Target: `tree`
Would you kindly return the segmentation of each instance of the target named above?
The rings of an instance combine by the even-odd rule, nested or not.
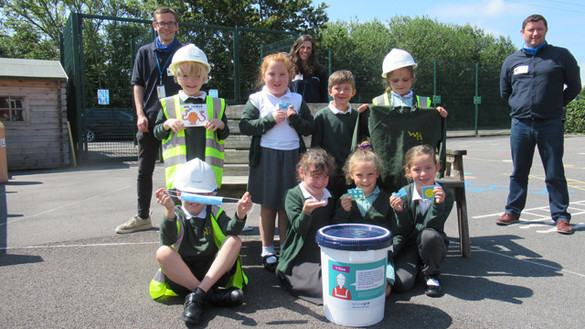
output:
[[[354,101],[366,102],[382,90],[381,70],[383,58],[396,42],[385,23],[375,20],[368,22],[360,22],[356,21],[328,23],[326,29],[321,31],[318,47],[322,49],[329,49],[332,53],[332,70],[349,69],[355,76],[358,93]]]
[[[91,15],[102,15],[116,17],[147,17],[153,12],[146,9],[156,8],[156,2],[152,0],[131,0],[127,1],[121,0],[104,1],[80,0],[5,0],[0,15],[0,37],[9,43],[4,43],[0,48],[3,56],[44,59],[59,59],[60,37],[70,13],[81,13]],[[15,39],[11,43],[10,39]]]
[[[15,58],[40,59],[55,59],[59,57],[58,49],[52,41],[42,37],[42,35],[30,29],[25,25],[16,22],[8,24],[15,33],[10,35],[4,31],[0,32],[0,57]]]
[[[582,88],[581,92],[580,93],[577,97],[578,100],[585,100],[585,88]],[[582,83],[584,82],[583,80]]]
[[[385,23],[377,21],[365,22],[356,21],[328,23],[320,35],[319,47],[332,50],[332,70],[348,69],[355,74],[357,86],[357,94],[353,101],[358,103],[370,102],[372,98],[382,93],[386,87],[381,76],[383,59],[392,48],[404,49],[410,52],[418,64],[416,71],[416,81],[413,88],[419,95],[434,95],[435,67],[436,62],[437,95],[442,95],[441,104],[449,109],[449,119],[463,125],[473,125],[473,97],[475,93],[475,63],[480,63],[480,84],[482,99],[482,106],[488,114],[492,105],[504,111],[509,111],[499,96],[498,78],[500,65],[508,55],[516,50],[509,38],[498,37],[485,33],[482,29],[468,25],[463,26],[443,23],[424,17],[414,18],[399,16],[390,19]],[[492,115],[500,115],[498,111]]]
[[[260,46],[278,41],[286,37],[285,35],[262,32],[256,29],[284,31],[299,33],[315,33],[328,21],[325,12],[326,4],[313,6],[312,1],[304,0],[287,1],[267,0],[185,0],[186,9],[178,12],[182,23],[206,24],[218,26],[240,27],[238,31],[228,30],[219,28],[213,29],[198,30],[189,28],[189,32],[185,35],[187,28],[180,29],[182,40],[194,43],[204,50],[205,54],[214,54],[210,59],[212,66],[211,79],[208,86],[219,90],[224,95],[230,95],[233,89],[234,51],[238,52],[239,59],[241,87],[239,91],[240,95],[244,96],[255,90],[254,82],[257,76],[257,69],[260,59]],[[240,46],[238,50],[233,49],[234,40],[237,36]],[[235,94],[227,98],[236,98]]]
[[[280,34],[268,34],[253,29],[274,29],[299,32],[319,30],[327,20],[324,3],[316,6],[310,0],[297,0],[285,2],[270,0],[189,0],[185,1],[171,0],[165,4],[176,10],[181,27],[178,35],[181,41],[195,43],[205,51],[213,68],[208,88],[219,89],[223,97],[233,98],[234,62],[234,26],[253,28],[239,32],[239,53],[242,81],[251,81],[255,79],[261,44],[276,41],[284,37]],[[60,37],[70,13],[151,20],[153,11],[162,4],[157,0],[114,0],[110,1],[70,0],[4,0],[1,12],[0,39],[0,56],[48,59],[59,59]],[[151,41],[154,35],[150,23],[132,23],[94,18],[83,18],[83,47],[87,100],[95,99],[95,88],[127,89],[135,52],[138,46]],[[111,97],[114,102],[117,98],[122,101],[131,96],[117,90]],[[246,82],[240,93],[245,96],[253,85]],[[225,27],[202,28],[206,24]]]

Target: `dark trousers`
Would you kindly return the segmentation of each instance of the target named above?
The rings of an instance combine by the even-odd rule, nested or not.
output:
[[[137,134],[137,140],[139,148],[138,155],[138,167],[137,190],[137,207],[138,215],[142,218],[147,218],[150,214],[150,205],[153,192],[153,175],[156,161],[159,150],[160,149],[161,141],[155,138],[152,132],[139,132]]]
[[[440,264],[445,259],[447,252],[447,248],[441,234],[435,230],[427,228],[420,232],[416,245],[408,245],[403,247],[394,259],[395,273],[395,282],[393,290],[397,292],[403,292],[409,290],[414,287],[417,276],[420,270],[425,276],[437,275],[440,274]]]

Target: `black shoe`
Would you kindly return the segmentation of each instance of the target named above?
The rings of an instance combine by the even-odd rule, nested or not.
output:
[[[184,312],[182,318],[188,326],[192,326],[196,325],[200,323],[202,319],[202,314],[205,307],[205,302],[207,297],[207,293],[198,287],[191,293],[186,296],[184,306]]]
[[[229,288],[219,288],[215,289],[210,293],[209,298],[210,302],[217,306],[222,306],[226,307],[237,306],[242,305],[244,300],[244,294],[242,290],[236,287],[231,287]]]
[[[265,269],[271,272],[273,272],[276,270],[278,263],[278,259],[276,255],[272,254],[270,254],[262,257],[263,265]],[[276,262],[269,263],[267,259],[272,258],[273,256],[276,260]]]
[[[438,275],[434,275],[432,276],[425,276],[425,281],[426,287],[425,294],[430,297],[439,297],[443,295],[443,293],[442,289]]]

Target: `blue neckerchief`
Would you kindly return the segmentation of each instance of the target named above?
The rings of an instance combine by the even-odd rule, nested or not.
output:
[[[172,43],[167,46],[163,45],[160,41],[158,37],[156,37],[155,40],[155,44],[158,50],[165,53],[169,52],[175,48],[178,44],[179,43],[177,38],[175,37]]]
[[[371,206],[377,198],[380,192],[380,190],[378,186],[376,186],[375,190],[369,195],[363,199],[355,200],[362,217],[364,217],[367,212]]]
[[[163,85],[163,74],[166,69],[167,66],[172,57],[173,56],[168,56],[167,60],[166,61],[162,67],[161,66],[160,60],[157,51],[159,51],[162,53],[168,53],[174,49],[179,43],[177,38],[175,37],[172,43],[167,46],[164,46],[160,41],[158,37],[156,37],[155,40],[155,44],[157,48],[155,51],[154,50],[157,60],[157,64],[159,71],[159,85]]]
[[[531,48],[526,46],[526,44],[524,45],[523,50],[527,53],[531,55],[537,54],[536,53],[537,51],[544,46],[548,44],[547,43],[545,40],[543,43],[535,48]]]

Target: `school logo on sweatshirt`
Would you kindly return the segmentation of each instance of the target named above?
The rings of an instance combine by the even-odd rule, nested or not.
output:
[[[414,132],[408,131],[409,136],[414,137],[416,140],[421,141],[423,139],[422,134],[421,132]]]

